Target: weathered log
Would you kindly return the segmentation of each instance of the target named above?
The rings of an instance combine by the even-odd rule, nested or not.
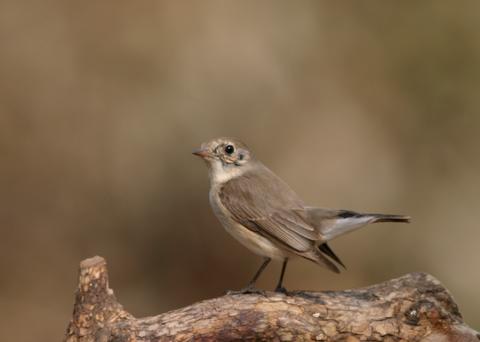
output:
[[[69,342],[198,341],[221,341],[244,340],[267,341],[434,341],[480,341],[480,335],[464,323],[458,308],[449,292],[432,276],[422,273],[413,273],[379,284],[355,290],[315,292],[299,291],[292,292],[287,295],[277,293],[230,295],[204,301],[176,310],[152,317],[137,319],[123,309],[109,287],[106,263],[102,257],[94,257],[81,262],[78,288],[76,294],[73,316],[68,326],[65,341]]]

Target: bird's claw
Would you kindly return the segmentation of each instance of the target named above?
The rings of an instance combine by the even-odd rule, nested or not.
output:
[[[276,293],[281,293],[287,295],[288,293],[287,289],[283,287],[276,287],[275,290]]]
[[[252,286],[248,286],[244,288],[239,290],[231,290],[227,291],[226,295],[250,294],[257,294],[265,296],[265,291],[263,290],[258,289]]]

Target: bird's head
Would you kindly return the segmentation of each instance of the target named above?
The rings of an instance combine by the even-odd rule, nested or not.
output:
[[[242,142],[234,138],[216,138],[202,144],[200,148],[194,151],[193,154],[204,159],[208,166],[211,180],[214,182],[224,182],[242,174],[253,164],[254,159],[253,155],[247,146]]]

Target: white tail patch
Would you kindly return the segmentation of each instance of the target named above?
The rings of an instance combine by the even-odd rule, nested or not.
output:
[[[325,223],[324,227],[321,228],[321,233],[327,242],[328,241],[336,237],[352,231],[373,222],[375,220],[375,216],[358,216],[360,217],[337,218]]]

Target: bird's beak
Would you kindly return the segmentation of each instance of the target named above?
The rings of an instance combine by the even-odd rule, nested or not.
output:
[[[193,154],[202,158],[207,158],[211,156],[211,153],[206,149],[201,149],[201,148],[193,151],[192,154]]]

